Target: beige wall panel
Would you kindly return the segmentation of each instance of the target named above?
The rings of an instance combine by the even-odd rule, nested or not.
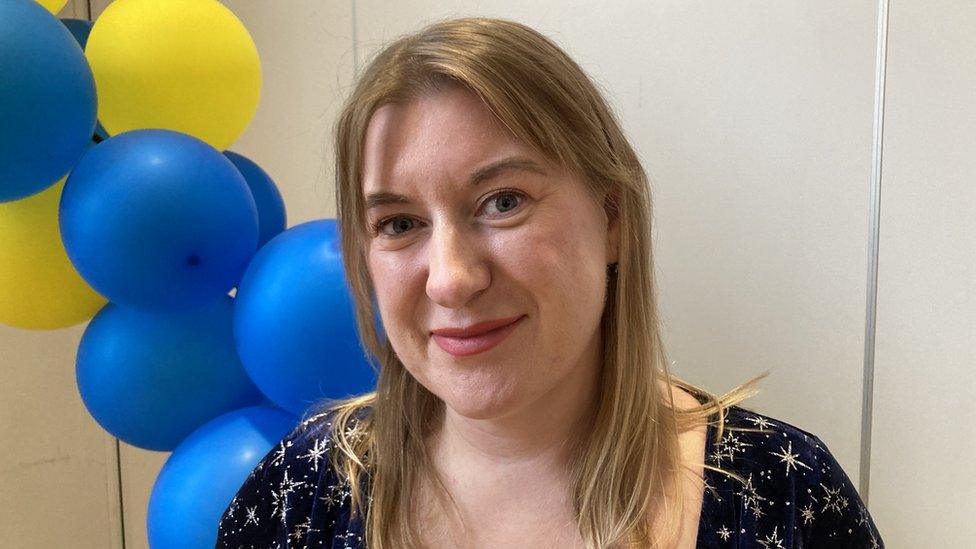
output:
[[[69,0],[58,14],[58,18],[68,18],[89,20],[89,9],[86,1],[82,0]]]
[[[120,453],[120,475],[122,479],[122,507],[124,518],[126,549],[148,548],[148,541],[146,520],[148,504],[153,484],[159,471],[171,453],[145,450],[121,442]]]
[[[914,0],[890,3],[882,190],[873,444],[871,460],[871,507],[880,529],[899,547],[971,547],[976,533],[970,503],[976,496],[972,467],[976,446],[973,395],[976,385],[976,190],[976,105],[973,100],[976,87],[976,35],[976,4],[960,0],[935,4]]]
[[[768,368],[773,372],[749,405],[820,435],[856,483],[858,479],[875,43],[875,7],[873,2],[821,1],[758,2],[644,1],[604,2],[470,2],[357,0],[355,7],[360,64],[384,42],[438,17],[468,15],[500,16],[527,23],[557,41],[602,85],[651,175],[654,197],[656,259],[667,341],[677,375],[720,393]]]
[[[229,149],[246,156],[266,170],[279,187],[286,205],[289,227],[309,220],[335,216],[333,154],[330,129],[339,107],[351,84],[353,71],[352,26],[352,8],[349,2],[306,0],[290,0],[286,2],[259,2],[237,0],[221,2],[238,16],[251,34],[260,53],[263,75],[262,93],[258,110],[246,133]],[[143,450],[122,444],[121,468],[127,549],[147,548],[146,511],[153,483],[168,454]],[[110,2],[97,0],[92,4],[97,17]]]
[[[240,18],[253,36],[261,56],[263,75],[262,97],[257,114],[245,134],[230,149],[249,157],[263,167],[280,187],[288,211],[288,226],[335,215],[332,125],[353,78],[352,5],[348,1],[292,0],[285,2],[256,2],[248,0],[223,1]]]
[[[91,20],[97,20],[97,18],[111,2],[111,0],[91,0],[89,3],[91,7]]]
[[[83,406],[75,381],[75,355],[85,324],[55,331],[28,331],[0,325],[0,358],[4,382],[0,387],[0,497],[0,546],[11,547],[121,548],[122,543],[115,439],[97,425]],[[61,18],[87,19],[87,6],[82,1],[69,1],[57,16]]]
[[[0,545],[7,547],[30,547],[121,548],[121,533],[115,439],[94,422],[82,403],[75,381],[75,354],[85,325],[51,331],[26,331],[0,324],[0,356],[4,382],[0,387],[0,496]]]

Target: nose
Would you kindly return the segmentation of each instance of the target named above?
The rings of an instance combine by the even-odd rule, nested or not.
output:
[[[481,255],[481,246],[473,239],[452,226],[442,226],[434,230],[429,243],[429,255],[428,276],[426,291],[431,300],[446,308],[458,309],[463,307],[490,285],[490,272]]]

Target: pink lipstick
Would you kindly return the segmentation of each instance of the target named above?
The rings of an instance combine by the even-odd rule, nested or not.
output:
[[[461,357],[475,355],[489,350],[499,344],[511,334],[525,316],[519,316],[479,323],[465,328],[444,328],[431,331],[431,335],[440,348],[452,355]]]

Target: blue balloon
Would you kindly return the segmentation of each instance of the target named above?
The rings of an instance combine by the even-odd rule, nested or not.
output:
[[[297,426],[299,419],[279,409],[263,407],[249,407],[227,413],[202,426],[179,445],[167,460],[157,477],[149,500],[147,516],[147,529],[149,544],[153,549],[213,549],[217,540],[219,519],[249,475],[274,446]]]
[[[77,353],[76,375],[79,392],[89,412],[106,431],[132,445],[150,450],[171,451],[192,432],[208,421],[231,410],[260,403],[264,397],[249,379],[236,353],[233,332],[233,298],[226,297],[211,304],[191,311],[171,313],[152,313],[109,303],[92,319],[83,334]]]
[[[273,239],[255,255],[238,288],[234,320],[238,351],[245,368],[259,389],[280,407],[300,416],[311,404],[324,398],[337,399],[367,392],[375,387],[375,374],[359,341],[351,295],[345,276],[335,219],[311,221],[292,227]]]
[[[95,84],[91,70],[82,50],[69,31],[60,21],[34,0],[5,0],[0,3],[0,126],[0,202],[16,200],[41,192],[60,180],[75,164],[92,138],[96,122],[97,106]]]
[[[222,297],[236,285],[256,250],[258,234],[257,208],[246,181],[234,164],[216,149],[195,137],[169,130],[147,129],[121,133],[95,146],[83,156],[66,181],[60,203],[59,222],[66,253],[79,273],[95,290],[117,304],[157,311],[173,311],[192,308]]]
[[[84,51],[90,32],[93,26],[93,22],[87,20],[68,18],[64,18],[60,20],[69,30]],[[109,135],[107,131],[100,122],[96,120],[95,136],[97,136],[99,141],[107,139]]]
[[[230,159],[243,175],[250,188],[258,210],[259,228],[258,249],[274,237],[284,231],[286,227],[286,213],[285,204],[279,191],[272,179],[261,167],[246,157],[231,151],[224,151],[224,155]]]
[[[93,22],[86,20],[70,18],[62,18],[61,21],[64,25],[71,33],[83,50],[85,49],[90,32],[93,26]]]

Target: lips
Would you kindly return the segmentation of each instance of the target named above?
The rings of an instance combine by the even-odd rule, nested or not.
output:
[[[471,337],[508,325],[519,319],[522,315],[508,317],[481,322],[465,327],[451,327],[432,330],[432,334],[441,335],[451,337]]]
[[[469,356],[485,352],[499,344],[510,335],[521,322],[525,315],[521,316],[495,320],[477,324],[464,328],[445,328],[432,331],[432,338],[443,350],[455,356]]]

